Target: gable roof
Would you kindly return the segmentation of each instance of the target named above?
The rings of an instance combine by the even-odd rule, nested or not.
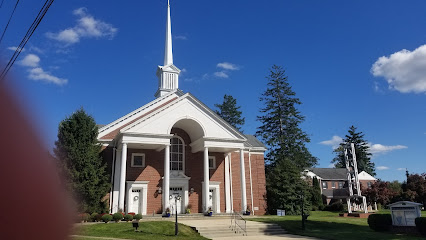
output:
[[[366,172],[364,171],[362,171],[362,172],[358,174],[358,179],[361,180],[370,180],[374,181],[378,180]]]
[[[347,180],[347,172],[345,168],[308,168],[308,170],[314,173],[319,177],[324,180]]]
[[[244,135],[247,139],[247,141],[245,145],[248,147],[258,148],[262,148],[266,149],[266,146],[253,135],[245,134]]]

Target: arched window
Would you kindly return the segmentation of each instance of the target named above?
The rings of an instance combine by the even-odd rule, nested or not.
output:
[[[171,139],[170,162],[170,170],[175,171],[183,171],[184,165],[184,144],[183,140],[179,137],[176,136]]]

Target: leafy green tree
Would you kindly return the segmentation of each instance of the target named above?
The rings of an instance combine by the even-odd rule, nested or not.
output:
[[[411,199],[410,200],[426,205],[426,173],[422,173],[424,174],[410,174],[407,179],[406,188],[408,193],[405,195],[412,196],[410,197]]]
[[[54,152],[56,157],[59,161],[60,168],[63,176],[66,182],[66,186],[76,200],[80,211],[83,212],[104,212],[106,207],[106,203],[102,201],[110,188],[109,177],[106,171],[106,165],[100,156],[101,146],[97,141],[98,129],[93,117],[89,116],[82,108],[60,122],[58,130],[58,139],[55,143],[55,147]]]
[[[323,205],[323,201],[320,186],[319,182],[316,176],[312,179],[312,183],[311,198],[312,208],[315,209],[322,210],[324,206]]]
[[[215,106],[219,109],[214,111],[227,122],[237,129],[241,131],[241,127],[245,122],[245,118],[241,116],[243,112],[239,110],[241,107],[237,105],[236,99],[231,96],[232,95],[227,95],[225,94],[223,99],[223,103],[221,104],[215,104]]]
[[[343,140],[339,147],[334,150],[336,157],[332,161],[335,165],[336,168],[346,168],[344,152],[344,147],[345,143],[354,143],[357,163],[358,168],[358,172],[364,171],[368,173],[373,176],[376,176],[375,169],[375,164],[371,160],[371,155],[372,155],[369,151],[369,147],[368,143],[364,138],[364,134],[361,132],[357,132],[357,128],[355,126],[351,126],[348,131],[348,133]]]
[[[304,168],[313,166],[317,163],[317,159],[310,154],[305,144],[309,142],[310,140],[306,133],[302,131],[299,126],[304,120],[304,115],[303,117],[296,107],[302,103],[292,90],[287,77],[283,68],[279,66],[273,65],[267,80],[267,88],[259,100],[265,105],[260,111],[260,115],[257,119],[261,122],[261,125],[256,133],[268,147],[266,158],[266,180],[268,209],[271,214],[275,214],[276,209],[285,209],[287,214],[299,214],[301,209],[300,193],[304,192],[305,198],[305,206],[310,206],[309,188],[306,183],[301,177],[301,173]]]

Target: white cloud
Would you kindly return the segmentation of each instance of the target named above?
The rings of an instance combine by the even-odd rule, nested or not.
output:
[[[15,46],[10,46],[12,47],[7,47],[8,50],[15,51],[19,48]],[[23,48],[21,52],[24,52],[26,50],[24,49]]]
[[[391,151],[403,149],[405,149],[408,147],[406,146],[400,145],[388,146],[380,144],[372,144],[368,147],[370,147],[370,153],[375,154],[383,154],[387,153]]]
[[[330,164],[329,163],[328,168],[335,168],[335,164]]]
[[[75,26],[58,32],[59,33],[53,33],[49,32],[45,34],[47,37],[58,41],[63,43],[67,46],[79,42],[83,38],[107,38],[112,39],[115,35],[117,33],[118,29],[114,27],[110,24],[97,19],[96,19],[88,13],[86,8],[80,8],[73,11],[73,14],[79,17]]]
[[[426,45],[423,45],[412,51],[404,49],[394,53],[389,56],[382,56],[372,65],[371,72],[375,77],[384,77],[388,83],[390,89],[394,89],[400,92],[405,93],[413,92],[416,93],[426,93]]]
[[[42,68],[38,67],[37,68],[33,68],[29,70],[29,74],[28,77],[32,80],[38,81],[42,81],[48,83],[53,83],[57,85],[63,85],[67,83],[68,81],[67,79],[59,78],[49,73],[44,71]]]
[[[375,168],[378,170],[387,170],[390,168],[386,166],[379,166]]]
[[[320,142],[320,144],[330,146],[334,149],[335,149],[340,146],[338,145],[343,142],[343,139],[340,137],[335,135],[329,140],[327,140]]]
[[[398,171],[405,171],[407,169],[405,168],[397,168]]]
[[[187,37],[186,36],[178,35],[173,37],[176,39],[179,40],[187,40]]]
[[[40,59],[37,55],[33,54],[27,54],[24,58],[23,60],[19,61],[20,64],[27,67],[35,67],[39,66],[40,60]]]
[[[217,77],[222,78],[229,78],[229,75],[226,73],[222,71],[218,72],[216,72],[213,74]]]
[[[237,65],[227,62],[221,62],[223,63],[219,63],[218,62],[217,67],[222,68],[226,70],[239,70],[239,67]]]

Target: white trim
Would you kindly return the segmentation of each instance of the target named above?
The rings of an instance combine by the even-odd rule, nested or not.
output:
[[[214,156],[209,156],[209,169],[216,169],[216,157]],[[212,158],[212,166],[210,166],[210,161]]]
[[[215,207],[211,206],[214,211],[215,210],[217,211],[214,213],[220,213],[220,186],[221,182],[213,181],[209,181],[209,190],[214,190],[214,194],[216,205]],[[204,181],[202,182],[203,186],[203,193],[204,191]],[[207,206],[207,208],[210,207],[210,206]]]
[[[249,162],[249,171],[250,187],[251,203],[251,210],[253,215],[255,215],[254,205],[253,194],[252,180],[251,159],[251,155],[250,150],[248,154]]]
[[[141,189],[142,191],[142,203],[141,213],[142,215],[146,215],[147,213],[147,199],[148,185],[149,181],[127,181],[126,187],[127,197],[126,209],[126,213],[128,213],[129,207],[130,209],[129,203],[131,203],[131,198],[130,200],[131,193],[133,189]]]
[[[145,166],[145,154],[143,153],[132,153],[131,162],[131,167],[140,168],[144,168]],[[134,162],[134,157],[136,156],[142,156],[142,165],[135,165]]]
[[[226,213],[230,213],[232,212],[231,201],[230,179],[230,174],[229,169],[230,171],[229,161],[230,157],[230,153],[226,153],[228,154],[225,154],[224,164],[225,178],[225,211]]]

